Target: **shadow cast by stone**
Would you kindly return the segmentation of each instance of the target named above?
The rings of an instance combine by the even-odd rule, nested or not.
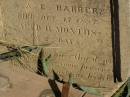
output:
[[[113,56],[113,70],[114,82],[118,82],[116,81],[121,82],[122,82],[121,71],[121,60],[120,55],[121,57],[120,50],[120,29],[119,24],[120,26],[119,17],[119,1],[117,0],[110,0],[111,10],[111,23],[112,37],[112,42]]]

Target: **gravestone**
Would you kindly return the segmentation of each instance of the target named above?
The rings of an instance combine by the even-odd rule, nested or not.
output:
[[[127,80],[128,75],[128,66],[130,62],[129,59],[130,54],[128,53],[129,47],[128,45],[129,41],[128,34],[129,36],[128,30],[127,6],[127,1],[123,1],[119,0],[119,23],[118,21],[118,17],[113,11],[113,15],[111,11],[117,9],[110,0],[12,0],[1,0],[0,5],[0,35],[0,39],[6,41],[10,43],[22,45],[40,45],[46,43],[52,44],[49,47],[43,48],[44,57],[51,55],[51,57],[48,61],[48,76],[52,78],[54,73],[58,75],[61,80],[68,81],[71,74],[73,82],[81,86],[92,87],[100,90],[104,96],[108,94],[108,93],[113,91],[117,89],[121,84],[117,84],[114,82],[119,82]],[[117,20],[115,20],[116,16],[117,16]]]

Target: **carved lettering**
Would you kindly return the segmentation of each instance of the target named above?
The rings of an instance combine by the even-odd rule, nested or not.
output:
[[[45,4],[41,4],[40,7],[43,11],[44,10],[46,9]]]
[[[60,37],[59,39],[58,37],[58,42],[62,44],[71,45],[72,45],[74,41],[71,39],[64,39]]]
[[[84,13],[94,15],[103,15],[104,9],[94,8],[85,7],[81,6],[83,7],[72,5],[74,6],[61,5],[57,5],[56,8],[57,11],[62,11],[60,12],[64,11],[62,12],[76,13]]]
[[[98,32],[95,30],[88,29],[84,27],[85,28],[80,28],[76,27],[78,28],[73,27],[69,27],[57,26],[56,29],[57,32],[62,33],[66,33],[66,34],[70,33],[71,35],[71,33],[77,35],[84,35],[92,37],[95,37],[101,34],[101,32]]]
[[[46,24],[45,29],[46,31],[51,32],[52,32],[52,30],[51,26],[47,25]]]
[[[49,64],[48,68],[49,72],[53,73],[54,69],[58,76],[63,78],[63,80],[66,80],[71,72],[72,74],[77,83],[83,85],[95,87],[99,85],[101,87],[104,83],[112,81],[112,74],[113,76],[112,67],[113,62],[112,59],[112,50],[111,25],[110,27],[111,21],[109,0],[79,0],[77,3],[76,0],[63,0],[62,2],[58,0],[49,2],[45,0],[36,1],[38,0],[33,0],[26,2],[26,6],[23,1],[19,2],[16,0],[16,3],[12,0],[11,4],[18,3],[13,9],[13,5],[8,6],[7,0],[5,0],[5,9],[8,8],[4,14],[6,18],[4,22],[11,26],[15,26],[21,31],[14,31],[7,28],[6,30],[11,34],[7,33],[8,37],[6,39],[10,38],[10,35],[14,35],[20,34],[23,39],[17,44],[26,43],[31,43],[40,45],[46,43],[53,43],[49,47],[45,48],[43,53],[45,57],[50,54],[52,55],[51,60],[47,63]],[[26,36],[27,41],[23,38]],[[88,83],[82,83],[86,81]],[[10,12],[10,8],[12,8]],[[98,82],[94,84],[94,82]]]
[[[55,21],[55,18],[57,17],[49,15],[44,15],[44,13],[41,17],[42,22],[43,21],[47,21],[51,22]]]
[[[31,13],[21,12],[23,13],[18,13],[18,18],[21,19],[25,19],[25,20],[29,19],[33,19],[33,14]]]
[[[64,17],[64,22],[66,23],[70,23],[72,19],[71,17]]]

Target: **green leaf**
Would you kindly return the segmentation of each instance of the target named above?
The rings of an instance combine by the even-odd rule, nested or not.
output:
[[[43,71],[46,76],[48,75],[48,62],[44,60],[42,61]]]
[[[47,58],[43,59],[42,60],[43,71],[46,76],[48,75],[48,68],[49,64],[48,64],[50,57],[51,59],[51,53]]]
[[[80,87],[83,91],[89,94],[95,95],[99,97],[103,97],[97,89],[90,87]]]
[[[122,93],[123,93],[125,89],[128,84],[128,81],[126,81],[117,91],[112,97],[122,97]]]

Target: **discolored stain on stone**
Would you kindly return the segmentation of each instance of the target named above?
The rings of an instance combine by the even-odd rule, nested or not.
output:
[[[0,74],[0,91],[6,90],[11,86],[9,80],[9,78],[5,76]]]
[[[39,97],[55,97],[55,96],[52,90],[50,89],[45,89],[47,90],[43,90],[40,95]]]

